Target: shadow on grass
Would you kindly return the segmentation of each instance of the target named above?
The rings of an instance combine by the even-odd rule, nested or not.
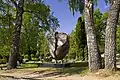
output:
[[[84,75],[88,72],[88,67],[71,67],[69,68],[64,68],[59,70],[61,73],[71,75],[77,74]]]
[[[70,67],[87,67],[88,66],[88,62],[78,62],[74,63],[70,63]]]
[[[46,67],[48,68],[44,67],[46,68],[41,67],[43,68],[39,67],[39,69],[35,67],[37,67],[37,65],[33,64],[25,64],[21,66],[23,67],[19,68],[18,69],[18,70],[21,69],[19,70],[24,69],[21,71],[27,71],[25,72],[29,71],[29,70],[25,69],[28,68],[30,68],[30,70],[31,71],[33,71],[24,75],[26,75],[26,77],[22,77],[22,79],[28,79],[33,80],[39,78],[55,77],[61,77],[65,76],[63,77],[70,75],[68,76],[77,74],[82,76],[86,75],[88,71],[88,66],[87,68],[88,64],[87,62],[78,62],[76,63],[70,63],[70,66],[66,68],[54,68]],[[34,68],[36,69],[31,69]],[[33,75],[35,76],[30,76]]]
[[[70,76],[76,74],[78,74],[82,76],[86,75],[86,74],[88,70],[88,68],[86,67],[72,67],[68,68],[64,68],[60,69],[62,68],[57,68],[57,69],[52,71],[49,69],[44,70],[40,71],[35,71],[32,73],[30,73],[35,75],[36,73],[36,76],[33,76],[23,77],[23,79],[31,79],[29,80],[40,79],[40,78],[43,79],[49,77],[54,78],[63,77]],[[39,74],[39,75],[38,76],[38,74]]]
[[[58,68],[53,68],[54,69],[55,69],[54,72],[56,73],[57,72],[61,74],[62,73],[63,74],[67,74],[71,75],[78,74],[83,75],[87,73],[88,71],[88,62],[79,62],[75,63],[70,63],[69,67],[63,68],[65,67]],[[37,68],[38,67],[37,64],[24,64],[23,66],[18,69],[31,68]],[[48,69],[44,70],[41,71],[45,73],[46,71],[50,71],[53,69],[52,68],[52,67],[44,67],[46,68],[50,68],[52,69]],[[43,66],[42,68],[44,68]],[[39,66],[39,68],[40,68],[40,67]],[[53,74],[54,74],[54,73],[53,72]]]
[[[75,63],[70,63],[70,66],[66,68],[53,68],[44,70],[43,69],[41,74],[41,71],[37,71],[33,73],[39,73],[40,75],[32,77],[29,77],[29,79],[41,78],[52,77],[64,77],[73,75],[77,74],[81,76],[83,76],[87,74],[88,70],[88,63],[86,62],[79,62]],[[43,73],[43,74],[42,75],[42,73]]]

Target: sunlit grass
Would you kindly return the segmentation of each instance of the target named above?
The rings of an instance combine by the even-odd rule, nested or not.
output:
[[[80,74],[82,76],[86,74],[87,74],[88,70],[88,68],[86,67],[72,67],[68,68],[58,69],[57,71],[62,73],[65,74],[72,75],[76,74]]]
[[[25,63],[27,64],[23,64],[18,67],[19,68],[37,68],[39,66],[37,64],[33,64]]]

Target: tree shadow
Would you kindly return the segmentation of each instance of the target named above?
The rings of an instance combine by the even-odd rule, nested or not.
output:
[[[72,63],[71,62],[70,67],[63,68],[65,67],[61,68],[55,68],[55,70],[51,72],[51,69],[44,70],[40,71],[36,71],[32,73],[34,74],[35,72],[36,74],[40,74],[40,75],[32,77],[28,77],[31,79],[40,78],[55,77],[63,77],[77,74],[84,75],[88,72],[88,62],[80,62],[78,63]],[[48,72],[49,72],[49,73],[48,74]]]
[[[66,68],[59,71],[65,74],[74,75],[75,74],[79,74],[83,75],[83,74],[87,73],[88,69],[88,67],[69,67],[71,68]]]
[[[51,77],[52,79],[52,77],[56,78],[60,77],[64,77],[77,74],[81,75],[85,75],[88,71],[88,64],[86,63],[81,62],[83,63],[72,63],[70,66],[70,67],[63,68],[65,67],[61,68],[47,68],[42,70],[40,69],[33,70],[33,69],[30,70],[31,72],[24,74],[25,75],[20,78],[22,79],[29,80],[33,80],[40,79],[38,80]],[[26,70],[26,69],[24,68],[19,69],[22,71],[25,69],[25,71],[30,71],[28,70],[30,69]],[[21,69],[23,69],[23,70],[21,70]],[[15,79],[15,76],[14,77]]]
[[[37,76],[33,76],[33,77],[26,77],[26,78],[24,77],[24,79],[32,79],[33,80],[33,79],[37,79],[37,78],[47,78],[47,77],[50,77],[53,78],[54,77],[54,78],[58,78],[58,77],[66,77],[66,76],[74,75],[74,74],[82,74],[83,75],[84,74],[85,75],[87,72],[88,71],[88,68],[87,67],[71,67],[71,68],[63,68],[63,69],[58,69],[56,71],[53,71],[53,72],[48,72],[48,73],[46,73],[47,70],[46,70],[45,71],[43,70],[43,72],[41,74],[41,71],[37,71],[32,73],[33,74],[35,73],[38,74]],[[43,74],[42,74],[43,73]]]
[[[24,79],[29,79],[27,78],[31,79],[35,79],[40,78],[38,79],[42,78],[53,77],[63,74],[59,72],[51,72],[49,73],[41,74],[41,73],[37,76],[32,77],[28,77],[24,78],[23,76]]]

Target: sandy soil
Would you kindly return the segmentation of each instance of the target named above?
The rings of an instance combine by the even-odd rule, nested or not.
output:
[[[51,68],[33,68],[31,69],[21,69],[5,70],[1,70],[0,73],[0,80],[120,80],[120,76],[119,72],[114,74],[112,72],[112,74],[107,72],[103,70],[101,70],[98,72],[93,74],[87,73],[86,75],[82,76],[79,75],[81,74],[74,74],[70,75],[66,73],[64,74],[60,72],[55,69]]]

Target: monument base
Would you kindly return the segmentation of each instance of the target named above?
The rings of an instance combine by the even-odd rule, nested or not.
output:
[[[63,68],[70,67],[70,63],[39,63],[41,64],[38,66],[42,67],[48,67],[59,68]]]

